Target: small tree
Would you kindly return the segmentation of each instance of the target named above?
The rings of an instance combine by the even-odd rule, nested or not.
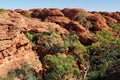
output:
[[[106,73],[105,73],[110,66],[119,60],[120,60],[120,59],[116,57],[119,55],[120,51],[120,39],[113,36],[109,31],[104,30],[96,33],[96,38],[97,36],[98,41],[97,43],[93,43],[93,44],[89,46],[90,56],[90,67],[89,71],[88,76],[90,79],[97,78],[103,76],[105,76]]]
[[[73,65],[76,63],[74,57],[70,55],[66,56],[63,56],[63,55],[59,53],[55,55],[46,55],[43,60],[44,62],[44,68],[47,64],[48,68],[44,71],[44,79],[47,80],[64,80],[67,76],[71,75],[72,79],[73,77],[77,79],[78,78],[79,79],[81,75],[80,76],[80,72],[78,68],[74,68]]]

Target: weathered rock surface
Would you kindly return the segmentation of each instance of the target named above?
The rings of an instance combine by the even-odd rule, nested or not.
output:
[[[38,66],[36,66],[40,69],[37,69],[37,71],[38,73],[41,69],[42,71],[42,66],[41,62],[38,61],[40,60],[36,60],[37,54],[34,52],[33,51],[30,42],[26,37],[24,33],[25,32],[29,31],[33,31],[37,33],[38,32],[47,32],[51,33],[51,30],[49,29],[55,29],[58,33],[63,34],[69,34],[69,32],[65,29],[54,23],[48,22],[42,22],[38,19],[24,17],[23,15],[28,14],[32,14],[31,11],[29,11],[18,9],[19,10],[11,11],[13,10],[8,10],[3,13],[0,14],[0,73],[1,71],[0,76],[4,76],[12,69],[16,69],[14,68],[20,67],[20,66],[22,63],[27,62],[32,64],[33,61],[37,61]],[[54,15],[54,10],[53,13]],[[17,12],[19,13],[16,13]]]
[[[76,17],[80,15],[80,13],[84,13],[87,14],[89,13],[85,10],[76,8],[77,9],[68,8],[63,9],[62,11],[66,17],[70,18],[71,20],[75,20]]]
[[[35,52],[32,51],[32,48],[29,41],[23,33],[23,32],[28,30],[32,30],[36,28],[36,31],[37,29],[39,33],[40,32],[50,31],[49,28],[49,26],[54,28],[59,31],[57,32],[65,33],[67,33],[63,31],[68,31],[64,29],[60,27],[60,26],[53,23],[47,23],[41,22],[37,20],[35,20],[35,22],[32,21],[13,11],[7,11],[4,13],[0,14],[0,73],[1,71],[0,76],[5,76],[9,70],[10,71],[12,69],[19,67],[20,67],[20,65],[24,62],[32,63],[32,61],[35,61],[37,56],[36,56]],[[40,70],[42,70],[42,66],[40,62],[38,62]]]
[[[14,69],[18,67],[20,67],[21,64],[25,62],[31,63],[31,65],[33,61],[37,61],[36,58],[37,57],[35,53],[32,50],[32,48],[29,41],[25,36],[23,33],[18,33],[16,32],[18,31],[14,30],[14,32],[10,31],[11,30],[6,30],[3,34],[2,34],[1,34],[0,35],[0,36],[4,34],[6,36],[4,37],[3,37],[0,39],[0,76],[5,76],[7,73],[8,72],[12,69]],[[3,28],[5,29],[5,28],[8,29],[8,27],[2,26],[1,25],[0,32],[2,33],[2,31],[2,27]],[[42,70],[42,66],[40,62],[38,64],[40,70]],[[14,29],[14,28],[11,27],[11,29]],[[12,34],[14,35],[11,35]],[[7,37],[8,36],[10,37]]]
[[[107,25],[108,24],[117,23],[117,20],[111,17],[107,16],[103,16],[106,20]]]
[[[40,18],[40,14],[42,10],[41,8],[37,9],[33,9],[29,10],[33,12],[32,13],[31,16],[36,18]]]
[[[97,31],[104,29],[109,30],[110,28],[106,23],[106,19],[99,14],[95,13],[94,14],[88,15],[87,18],[90,22],[91,20],[92,26],[93,24],[93,28],[96,32]]]
[[[90,31],[90,30],[80,23],[76,21],[76,17],[77,17],[82,13],[86,14],[86,20],[90,21],[92,25],[92,31],[99,31],[103,29],[109,30],[112,29],[108,26],[112,23],[119,23],[120,21],[120,12],[89,12],[85,10],[81,9],[78,9],[66,8],[62,10],[54,8],[49,9],[47,8],[43,9],[39,8],[40,9],[33,9],[27,10],[17,9],[13,11],[14,10],[7,10],[3,13],[0,13],[0,76],[4,76],[8,73],[6,72],[10,71],[10,70],[20,66],[23,62],[27,62],[30,63],[35,60],[36,60],[36,53],[34,52],[33,51],[29,41],[24,34],[26,32],[31,31],[35,33],[42,32],[47,32],[51,33],[51,30],[55,29],[58,33],[63,34],[68,34],[74,31],[76,32],[79,37],[79,40],[84,44],[88,44],[88,45],[94,42],[93,36]],[[42,67],[40,61],[38,65],[39,66],[39,70],[42,70]],[[31,16],[28,18],[26,17]]]
[[[91,12],[78,8],[66,8],[62,10],[55,8],[49,8],[51,9],[47,8],[43,9],[39,8],[40,9],[31,9],[27,11],[29,12],[30,10],[32,14],[30,15],[34,18],[36,18],[42,21],[46,22],[45,24],[47,24],[49,23],[47,22],[52,22],[52,24],[55,23],[68,30],[69,31],[72,28],[70,27],[71,25],[73,30],[74,27],[74,30],[76,26],[76,25],[70,24],[75,22],[76,23],[76,19],[81,13],[86,15],[86,17],[85,17],[87,21],[90,21],[92,25],[92,28],[88,30],[93,31],[99,31],[104,29],[109,30],[110,30],[112,29],[108,26],[112,23],[119,23],[120,14],[119,12],[97,12],[95,11]],[[42,24],[44,25],[44,23],[42,23],[42,22],[40,24],[40,21],[33,19],[35,20],[31,20],[31,22],[29,19],[29,23],[32,23],[27,25],[29,25],[35,29],[37,31],[41,30],[46,31],[47,31],[45,28],[44,30],[40,28],[41,29],[37,28],[40,26],[37,26]],[[86,26],[82,24],[82,25],[80,24],[82,23],[77,23],[82,26],[73,31],[78,31],[80,35],[78,36],[82,36],[84,34],[89,33],[87,34],[92,35],[85,27]],[[94,41],[93,40],[91,35],[91,39],[90,38],[89,36],[86,36],[86,38],[80,37],[80,41],[83,43],[87,43],[88,42],[87,39],[88,37],[90,40],[90,41]],[[23,16],[22,12],[25,12],[23,11],[25,10],[21,11],[19,8],[17,11],[16,9],[16,12],[21,13]],[[80,28],[82,29],[80,30],[85,29],[84,30],[83,32],[80,31],[80,33],[79,31]],[[36,23],[38,24],[32,24],[33,22]],[[67,32],[68,31],[63,31],[63,32]],[[26,14],[28,14],[27,12]],[[89,42],[91,43],[93,42],[91,42]],[[60,30],[61,32],[61,29]]]
[[[118,24],[120,21],[120,13],[118,12],[100,12],[101,15],[107,16],[112,18],[116,20],[117,20]]]

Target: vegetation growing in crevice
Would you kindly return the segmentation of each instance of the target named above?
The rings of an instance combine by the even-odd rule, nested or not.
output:
[[[118,23],[114,23],[109,26],[113,29],[111,30],[117,34],[114,35],[119,36],[120,39],[120,24]]]
[[[0,13],[4,13],[6,10],[2,8],[0,8]]]
[[[12,70],[8,73],[8,77],[9,76],[13,78],[18,78],[22,80],[41,80],[38,76],[37,74],[31,67],[28,63],[23,63],[21,67],[22,68],[17,68],[13,70]]]
[[[53,54],[59,52],[64,52],[65,51],[67,47],[64,46],[64,41],[63,43],[62,39],[59,34],[58,34],[54,32],[50,33],[52,34],[48,33],[44,32],[45,33],[40,33],[34,34],[26,33],[26,35],[29,39],[33,47],[33,49],[37,50],[38,52],[46,54],[48,52]]]
[[[76,18],[76,19],[80,24],[89,29],[90,28],[92,28],[92,23],[91,22],[87,20],[87,15],[84,13],[80,13]]]
[[[24,14],[22,15],[28,18],[32,18],[31,15],[32,14]]]

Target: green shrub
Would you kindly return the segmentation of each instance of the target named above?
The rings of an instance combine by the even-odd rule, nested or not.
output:
[[[89,46],[90,56],[90,66],[88,74],[88,77],[92,79],[98,77],[105,76],[105,73],[108,68],[117,61],[120,59],[116,57],[119,55],[120,51],[120,39],[115,37],[111,34],[111,32],[104,30],[99,32],[96,33],[96,38],[97,36],[98,41],[97,43],[93,43],[93,44]]]
[[[1,78],[0,79],[1,80],[14,80],[14,79],[8,76],[7,77]]]
[[[26,33],[27,38],[33,43],[34,43],[34,46],[32,46],[38,49],[35,51],[39,50],[38,53],[42,53],[47,54],[40,60],[43,60],[43,67],[48,66],[48,68],[44,70],[44,74],[43,79],[46,80],[59,80],[57,79],[63,80],[67,78],[65,77],[68,77],[72,79],[74,78],[80,80],[78,79],[83,79],[83,75],[84,77],[84,79],[91,79],[99,77],[104,76],[107,69],[113,64],[117,61],[120,60],[118,56],[119,56],[120,50],[120,38],[115,36],[110,32],[105,30],[97,32],[96,32],[95,36],[98,40],[98,42],[91,44],[93,45],[85,46],[79,42],[79,37],[74,33],[72,33],[68,35],[60,34],[56,32],[53,28],[50,29],[51,33],[45,33],[47,32],[31,34],[32,33]],[[73,64],[77,63],[77,68],[75,68],[74,69]],[[57,39],[61,39],[64,41],[60,42],[57,42]],[[66,53],[71,55],[69,55],[63,56],[62,53]],[[53,53],[56,55],[48,55],[48,53]],[[80,71],[81,70],[83,71],[82,75]],[[45,52],[42,51],[45,50]],[[57,54],[58,53],[60,54]]]
[[[113,32],[116,32],[116,36],[117,34],[120,38],[120,24],[118,23],[113,23],[115,24],[111,24],[110,27],[112,28]]]
[[[45,17],[44,22],[48,22],[50,21],[46,18]]]
[[[84,13],[80,13],[77,17],[76,19],[79,21],[80,21],[81,25],[82,23],[83,25],[86,20],[87,15]]]
[[[91,29],[93,25],[92,24],[90,21],[86,21],[85,24],[85,26],[89,29],[90,27]]]
[[[2,8],[0,8],[0,13],[4,13],[6,10]]]
[[[92,23],[91,22],[87,20],[87,15],[84,13],[80,13],[76,18],[77,21],[85,27],[88,28],[92,28]]]
[[[41,79],[37,76],[36,72],[33,71],[29,64],[25,63],[23,64],[22,64],[21,68],[19,68],[12,70],[8,73],[8,75],[14,78],[16,78],[16,77],[21,79],[24,80],[39,80]]]
[[[50,33],[52,34],[45,32],[41,33],[31,34],[27,32],[26,35],[26,36],[30,41],[33,46],[34,47],[38,50],[41,51],[48,52],[52,53],[63,52],[65,51],[67,47],[66,48],[66,43],[61,41],[60,43],[58,40],[60,37],[62,39],[60,35],[61,34],[56,33],[58,32],[53,31],[53,32]]]
[[[24,34],[26,35],[26,36],[30,41],[31,46],[34,47],[35,45],[33,41],[34,35],[33,35],[28,32]]]
[[[96,35],[97,39],[101,42],[105,44],[111,44],[114,40],[115,39],[112,34],[113,33],[108,32],[110,31],[104,30],[103,31],[97,32]]]
[[[44,67],[45,65],[49,66],[49,68],[45,70],[44,75],[44,79],[47,80],[65,80],[66,76],[72,75],[71,76],[71,77],[75,77],[77,79],[78,78],[79,79],[81,77],[80,72],[78,68],[74,68],[73,65],[76,63],[74,57],[70,55],[66,56],[66,57],[59,53],[55,55],[46,55],[43,60],[44,62]]]
[[[31,15],[29,14],[25,14],[22,16],[28,17],[26,18],[31,18]]]
[[[69,42],[70,46],[69,45],[69,50],[72,54],[76,56],[76,60],[77,58],[79,62],[85,67],[86,62],[88,61],[89,57],[87,49],[84,45],[80,43],[79,38],[76,34],[71,34],[69,38]],[[79,65],[80,65],[80,64],[79,63]]]

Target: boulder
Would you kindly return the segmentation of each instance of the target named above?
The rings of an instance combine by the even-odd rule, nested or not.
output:
[[[42,10],[43,9],[40,8],[36,9],[30,9],[30,11],[32,11],[31,17],[36,18],[40,18],[40,14]]]
[[[75,20],[76,17],[80,15],[80,13],[88,14],[88,12],[82,9],[76,8],[66,8],[62,10],[62,11],[66,17],[67,17],[71,20]]]
[[[112,17],[113,16],[113,12],[98,12],[102,15]]]
[[[51,16],[64,16],[64,15],[61,11],[60,9],[56,9],[52,8],[51,9],[45,8],[44,10],[43,8],[40,14],[40,18],[44,20],[46,17]]]
[[[27,10],[23,10],[22,12],[21,10],[21,14],[25,16],[26,17],[31,17],[32,11]]]
[[[94,42],[96,42],[96,41],[93,37],[93,36],[89,31],[89,30],[81,25],[77,22],[75,21],[73,21],[71,22],[65,25],[67,26],[63,27],[65,28],[70,32],[76,32],[79,37],[80,42],[85,45],[89,45]]]
[[[16,13],[20,13],[24,10],[22,9],[15,9],[14,11],[18,12]]]
[[[108,24],[117,23],[117,20],[113,18],[108,16],[104,16],[105,20],[106,18],[106,23]]]
[[[66,17],[56,16],[49,16],[44,20],[47,22],[53,22],[60,25],[62,27],[63,27],[70,22],[72,21],[70,19]]]
[[[97,13],[93,13],[95,14],[91,14],[87,16],[87,20],[91,21],[92,25],[93,32],[94,31],[99,31],[104,29],[109,30],[110,30],[110,28],[106,23],[106,19],[99,14]]]
[[[120,17],[119,13],[113,12],[113,16],[111,17],[115,18],[119,23],[120,21]]]

